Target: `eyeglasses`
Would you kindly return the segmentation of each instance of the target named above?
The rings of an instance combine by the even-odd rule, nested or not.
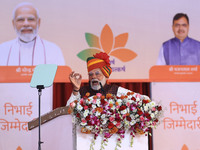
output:
[[[95,71],[97,72],[90,72],[88,73],[89,77],[92,77],[94,74],[98,77],[102,75],[103,74],[99,71]]]

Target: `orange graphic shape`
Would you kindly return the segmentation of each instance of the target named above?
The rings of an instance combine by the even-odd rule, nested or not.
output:
[[[122,34],[121,34],[115,37],[115,41],[114,48],[125,47],[126,44],[128,39],[128,33],[124,33]]]
[[[122,61],[125,62],[129,61],[135,58],[137,55],[136,53],[128,49],[124,48],[120,48],[118,49],[117,49],[111,52],[110,55],[116,57]]]
[[[108,54],[109,54],[113,47],[113,42],[114,38],[113,40],[113,35],[112,31],[108,25],[106,24],[102,30],[100,38],[100,42],[103,50]]]
[[[22,150],[22,149],[19,145],[16,150]]]
[[[85,33],[85,37],[88,44],[90,48],[84,50],[77,54],[78,57],[83,60],[86,61],[87,58],[92,54],[94,54],[98,52],[98,51],[102,51],[108,54],[109,55],[113,56],[124,62],[126,62],[130,61],[136,57],[137,57],[137,54],[133,51],[129,49],[125,48],[125,46],[128,40],[128,33],[124,33],[117,35],[119,36],[114,37],[113,33],[111,29],[107,23],[102,29],[100,37],[90,33]]]
[[[184,144],[181,150],[189,150],[189,148]]]

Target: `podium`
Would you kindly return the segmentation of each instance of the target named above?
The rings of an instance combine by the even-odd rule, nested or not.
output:
[[[68,115],[68,107],[61,107],[41,116],[41,137],[43,142],[45,142],[41,145],[41,149],[44,150],[49,150],[53,149],[60,150],[67,150],[65,149],[71,150],[75,149],[75,143],[73,143],[75,136],[74,131],[75,129],[72,123],[72,119],[71,115]],[[32,139],[31,142],[32,140],[31,146],[32,144],[32,150],[33,150],[37,149],[38,133],[39,118],[33,120],[28,123],[28,129],[30,130]]]
[[[41,131],[42,139],[44,143],[42,145],[42,150],[48,150],[52,149],[63,150],[89,150],[90,146],[93,136],[93,134],[85,134],[80,132],[80,128],[78,126],[74,126],[72,123],[72,118],[70,114],[68,114],[68,106],[64,107],[61,107],[41,116]],[[129,133],[125,134],[125,138],[122,140],[121,149],[132,150],[148,150],[148,137],[143,135],[135,137],[133,147],[130,147],[130,134]],[[31,132],[32,136],[32,146],[33,150],[37,149],[38,125],[39,122],[38,118],[33,120],[28,123],[28,127]],[[114,134],[112,137],[107,140],[109,140],[108,145],[104,148],[107,150],[111,150],[115,149],[116,141],[117,138]],[[94,149],[100,149],[101,140],[101,136],[99,135],[96,140],[95,143]]]

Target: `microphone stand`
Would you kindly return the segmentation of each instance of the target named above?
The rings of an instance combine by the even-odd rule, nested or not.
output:
[[[38,150],[41,150],[41,145],[43,142],[41,140],[41,134],[40,131],[41,133],[40,127],[41,129],[41,114],[40,116],[41,112],[40,114],[41,107],[40,109],[41,103],[41,102],[42,89],[44,89],[44,85],[37,85],[39,100],[39,112],[38,110],[39,114],[38,113],[39,117],[39,131],[38,135],[39,133],[38,144]]]
[[[102,95],[106,95],[105,91],[101,83],[102,82],[99,82],[101,89]]]

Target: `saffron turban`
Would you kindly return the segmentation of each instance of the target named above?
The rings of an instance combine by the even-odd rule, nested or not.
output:
[[[95,53],[97,54],[93,55],[95,57],[89,57],[87,60],[87,66],[88,72],[89,72],[94,69],[99,68],[100,68],[105,77],[109,78],[110,75],[112,71],[112,67],[111,69],[110,64],[109,55],[108,57],[107,53],[99,52],[101,53]]]

